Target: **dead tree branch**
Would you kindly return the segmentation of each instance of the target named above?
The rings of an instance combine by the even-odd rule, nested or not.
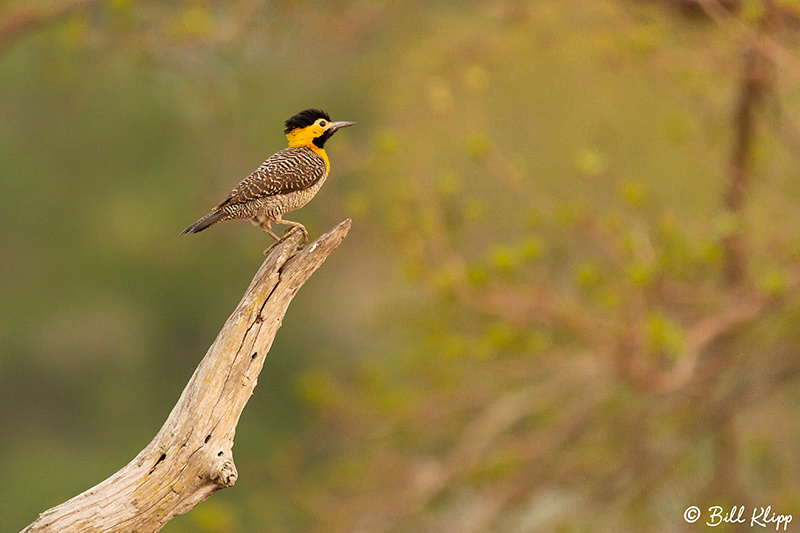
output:
[[[345,237],[351,225],[348,219],[300,251],[296,250],[301,236],[295,231],[271,249],[239,304],[197,368],[162,428],[148,446],[127,465],[103,482],[64,503],[41,514],[23,533],[44,532],[107,533],[136,531],[140,533],[157,532],[176,515],[185,513],[220,489],[232,486],[238,476],[231,453],[238,419],[254,389],[264,361],[290,302],[303,284]]]

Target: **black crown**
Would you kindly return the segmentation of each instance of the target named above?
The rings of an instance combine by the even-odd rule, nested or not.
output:
[[[285,128],[284,133],[288,133],[297,128],[301,128],[312,125],[318,119],[323,118],[328,121],[331,120],[328,114],[324,110],[310,108],[300,112],[285,121]]]

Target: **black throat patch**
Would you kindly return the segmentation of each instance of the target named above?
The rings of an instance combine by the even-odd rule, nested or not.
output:
[[[321,149],[323,148],[325,143],[335,132],[335,130],[329,130],[324,132],[321,136],[314,138],[312,142],[316,146]]]

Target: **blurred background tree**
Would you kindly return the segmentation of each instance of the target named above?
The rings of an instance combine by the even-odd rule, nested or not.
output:
[[[355,218],[351,236],[294,301],[236,434],[237,484],[170,523],[163,531],[419,531],[680,530],[688,505],[772,505],[778,512],[800,514],[797,442],[800,301],[798,179],[800,52],[796,50],[800,6],[791,0],[582,0],[459,2],[317,1],[157,2],[130,0],[0,2],[0,199],[4,222],[0,237],[0,404],[1,530],[16,532],[43,510],[91,486],[131,459],[155,433],[259,263],[265,238],[244,222],[187,239],[175,235],[283,142],[281,121],[304,107],[324,107],[334,119],[360,122],[331,145],[332,179],[298,217],[317,236],[347,215]]]

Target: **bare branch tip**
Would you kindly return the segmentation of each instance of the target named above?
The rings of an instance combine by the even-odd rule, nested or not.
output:
[[[332,248],[334,248],[347,236],[352,224],[352,219],[347,218],[332,229],[315,240],[312,246],[316,245],[318,247],[333,241],[336,241]]]

